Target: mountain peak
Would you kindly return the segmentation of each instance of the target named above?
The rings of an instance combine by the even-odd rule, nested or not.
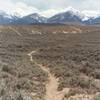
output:
[[[41,16],[37,13],[32,13],[34,14],[30,14],[29,16]]]
[[[70,6],[65,9],[67,11],[77,12],[81,12],[80,11]]]

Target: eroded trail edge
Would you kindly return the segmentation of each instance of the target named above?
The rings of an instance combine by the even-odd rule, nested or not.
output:
[[[46,84],[46,94],[44,98],[46,100],[62,100],[63,99],[65,94],[68,93],[69,89],[70,88],[66,88],[61,91],[59,91],[57,90],[59,85],[59,81],[58,83],[59,79],[57,78],[51,73],[50,72],[49,68],[46,67],[48,66],[43,66],[43,65],[38,63],[35,61],[34,60],[32,57],[32,54],[36,53],[38,51],[32,51],[27,55],[30,57],[30,61],[33,62],[35,62],[33,63],[41,68],[41,69],[47,73],[48,73],[48,82]]]

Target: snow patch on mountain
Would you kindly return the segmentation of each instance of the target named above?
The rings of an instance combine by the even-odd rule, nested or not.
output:
[[[91,17],[97,18],[96,17],[100,16],[100,12],[95,11],[91,11],[85,10],[81,12],[86,16]]]

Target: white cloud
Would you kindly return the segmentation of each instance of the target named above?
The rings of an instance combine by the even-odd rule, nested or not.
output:
[[[50,17],[56,14],[68,11],[72,11],[75,12],[80,13],[80,11],[75,9],[70,6],[69,7],[62,9],[64,8],[51,9],[41,12],[40,14],[46,17]]]
[[[98,11],[89,10],[85,10],[81,12],[83,13],[83,14],[88,17],[96,17],[100,16],[100,12]]]
[[[50,9],[45,11],[44,11],[40,13],[42,15],[46,17],[50,17],[54,15],[63,11],[63,9]]]
[[[32,6],[30,6],[22,2],[18,2],[15,4],[9,0],[4,1],[0,0],[0,10],[2,10],[8,13],[9,14],[15,14],[13,13],[17,14],[21,14],[19,15],[23,16],[27,15],[33,13],[40,11],[38,9]]]
[[[100,0],[40,0],[34,1],[36,0],[30,0],[33,1],[33,5],[41,9],[45,9],[43,8],[48,9],[53,9],[58,8],[56,9],[61,8],[68,8],[66,7],[71,6],[79,10],[100,10]]]
[[[98,11],[99,10],[100,12],[100,0],[84,0],[82,1],[84,2],[80,3],[80,7],[79,5],[80,9],[89,10],[94,10]]]

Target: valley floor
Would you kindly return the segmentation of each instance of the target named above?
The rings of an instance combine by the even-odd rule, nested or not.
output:
[[[27,26],[0,26],[0,100],[99,100],[100,98],[100,44],[100,27],[98,26],[78,26],[56,25],[52,26],[34,25],[31,25]]]

